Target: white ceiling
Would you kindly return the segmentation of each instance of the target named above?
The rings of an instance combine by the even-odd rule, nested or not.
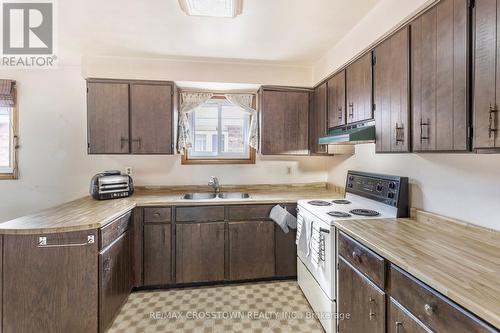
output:
[[[249,60],[268,61],[305,66],[310,66],[330,47],[338,41],[369,11],[381,0],[244,0],[243,13],[234,19],[198,17],[190,17],[182,12],[177,0],[65,0],[57,1],[59,50],[61,55],[97,55],[155,57],[184,57],[223,58]]]

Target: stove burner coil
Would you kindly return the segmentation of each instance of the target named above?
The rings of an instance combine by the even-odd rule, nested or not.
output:
[[[355,215],[362,216],[370,217],[377,216],[381,215],[380,214],[380,213],[376,211],[365,209],[354,209],[349,212]]]

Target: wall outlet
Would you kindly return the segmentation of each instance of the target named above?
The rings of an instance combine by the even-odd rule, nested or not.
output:
[[[125,174],[131,176],[132,176],[132,167],[126,167],[125,170]]]
[[[286,169],[286,173],[287,175],[291,175],[292,173],[292,167],[291,166],[287,166]]]

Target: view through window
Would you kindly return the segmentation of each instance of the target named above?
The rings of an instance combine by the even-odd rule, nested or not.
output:
[[[0,173],[12,173],[12,131],[11,116],[11,112],[10,108],[0,108]]]
[[[193,159],[247,159],[251,156],[248,141],[248,135],[250,116],[239,107],[234,105],[225,99],[216,99],[215,97],[193,111],[189,116],[190,121],[193,147],[188,151],[188,158]]]

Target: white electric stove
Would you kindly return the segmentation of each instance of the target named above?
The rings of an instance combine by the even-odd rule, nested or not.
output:
[[[335,223],[342,220],[357,219],[374,219],[404,217],[408,217],[408,179],[404,177],[389,176],[350,171],[347,176],[346,187],[346,195],[344,199],[298,200],[297,229],[297,265],[298,283],[324,328],[327,333],[336,332],[336,285],[337,253]]]

